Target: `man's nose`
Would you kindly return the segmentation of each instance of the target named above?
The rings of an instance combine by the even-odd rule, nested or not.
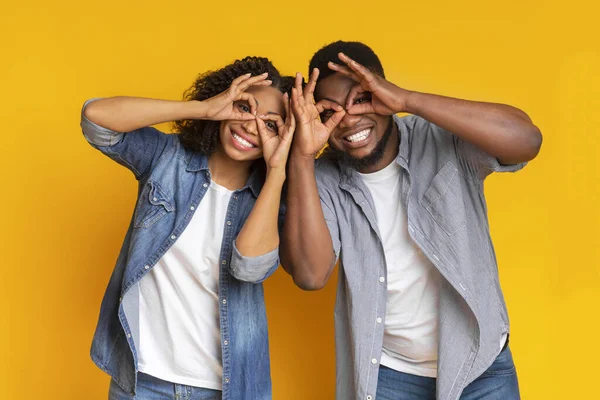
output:
[[[340,128],[350,128],[354,126],[360,121],[361,117],[360,115],[354,115],[346,113],[342,119],[339,124]]]

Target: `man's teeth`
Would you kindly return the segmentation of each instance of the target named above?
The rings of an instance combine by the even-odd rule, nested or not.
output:
[[[356,142],[364,140],[368,137],[371,131],[371,129],[366,129],[350,136],[345,138],[347,140],[351,142]]]
[[[234,139],[240,144],[245,147],[250,148],[255,147],[255,146],[240,136],[234,133],[233,136]]]

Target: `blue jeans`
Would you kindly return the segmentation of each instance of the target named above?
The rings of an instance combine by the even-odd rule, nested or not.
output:
[[[465,400],[520,400],[520,395],[516,371],[509,347],[506,347],[498,356],[490,368],[464,389],[460,399]],[[379,370],[378,385],[375,400],[436,400],[436,379],[403,373],[381,366]]]
[[[132,396],[119,387],[113,379],[111,382],[109,392],[109,400],[181,400],[221,400],[221,391],[204,388],[175,384],[157,378],[140,372],[139,371],[138,376],[136,395]]]

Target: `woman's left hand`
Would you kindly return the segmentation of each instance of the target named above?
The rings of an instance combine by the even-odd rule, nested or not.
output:
[[[284,101],[286,113],[286,120],[284,121],[280,116],[273,114],[262,115],[256,117],[259,134],[262,145],[263,154],[267,167],[267,172],[281,172],[285,177],[285,169],[296,125],[294,116],[290,109],[290,102],[287,92],[284,96]]]

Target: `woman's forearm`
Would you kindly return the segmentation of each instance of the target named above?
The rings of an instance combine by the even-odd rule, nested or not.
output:
[[[89,103],[84,110],[84,115],[93,123],[116,132],[128,132],[145,127],[172,121],[188,119],[202,119],[204,111],[202,102],[196,101],[175,101],[133,97],[118,96],[109,98],[99,99]]]

